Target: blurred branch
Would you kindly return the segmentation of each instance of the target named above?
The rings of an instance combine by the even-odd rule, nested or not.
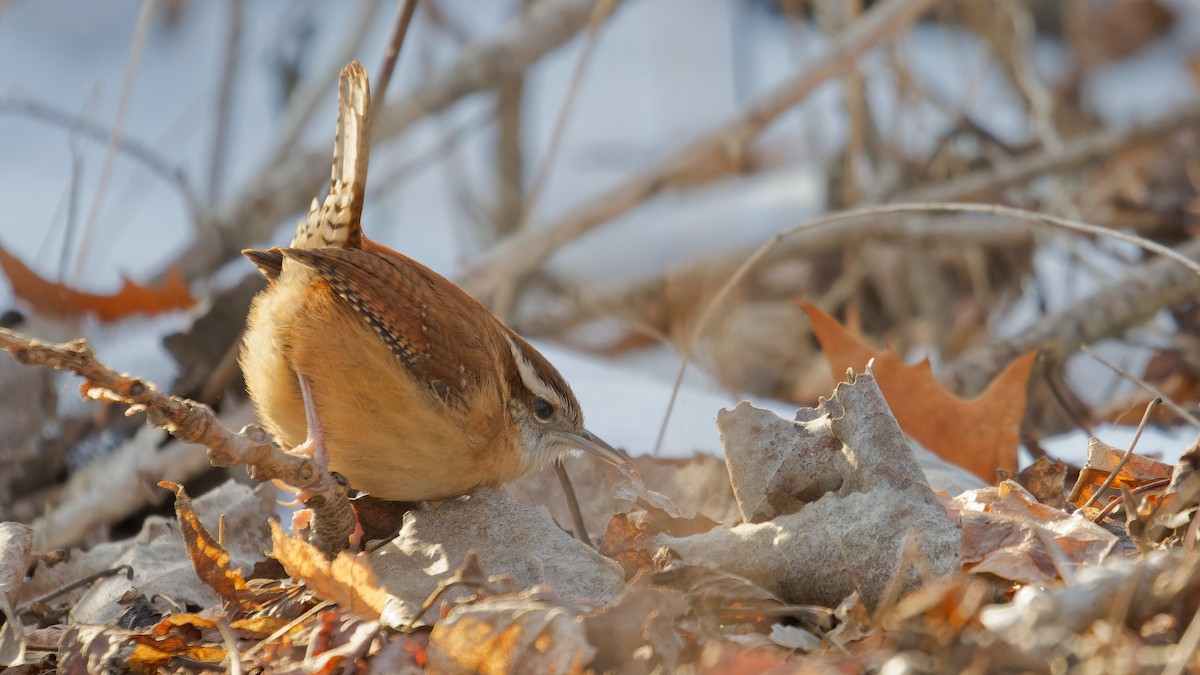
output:
[[[986,222],[913,217],[899,220],[884,218],[839,222],[828,227],[799,233],[774,249],[758,268],[755,278],[771,278],[774,265],[786,265],[798,260],[816,260],[832,248],[849,246],[854,242],[869,241],[873,244],[933,248],[941,246],[960,248],[976,246],[996,247],[1017,246],[1032,242],[1033,226],[1020,222],[1001,228]],[[634,280],[620,287],[580,292],[573,303],[536,303],[516,316],[522,332],[532,335],[555,335],[594,318],[609,317],[641,323],[654,322],[651,318],[669,299],[670,286],[693,288],[710,287],[713,281],[727,278],[753,252],[748,248],[713,256],[665,270],[656,278]]]
[[[439,113],[470,94],[500,86],[586,27],[597,0],[542,0],[524,21],[508,27],[491,39],[464,50],[453,64],[433,76],[404,99],[382,107],[372,122],[373,142],[394,138],[422,119]],[[163,268],[177,268],[186,279],[193,280],[206,275],[240,250],[268,237],[285,218],[301,211],[328,179],[331,151],[297,151],[280,155],[261,172],[259,180],[235,198],[218,206],[207,216],[214,224],[212,236],[200,237]],[[333,90],[331,81],[325,92]]]
[[[72,285],[77,285],[91,249],[90,245],[103,204],[107,186],[115,159],[117,146],[121,135],[134,78],[156,3],[156,0],[143,0],[139,14],[128,56],[117,108],[102,168],[97,183],[89,215],[85,221],[73,271],[69,280]]]
[[[379,109],[384,103],[389,85],[417,5],[417,0],[399,0],[396,18],[393,24],[393,30],[384,57],[383,63],[375,78],[373,89],[372,104],[373,109]]]
[[[1200,124],[1200,100],[1193,100],[1176,108],[1160,119],[1133,125],[1123,129],[1105,129],[1092,134],[1064,141],[1059,151],[1042,150],[1000,163],[995,166],[966,174],[956,179],[922,188],[896,198],[905,201],[946,201],[979,197],[986,193],[1002,189],[1042,175],[1075,167],[1115,153],[1128,146],[1151,139],[1160,138],[1174,131],[1188,126]]]
[[[116,149],[141,164],[174,186],[179,192],[193,224],[202,218],[200,202],[181,168],[172,164],[149,147],[127,137],[117,137]],[[79,117],[74,114],[34,100],[8,97],[0,99],[0,112],[22,115],[81,134],[97,142],[107,141],[113,134],[111,130]]]
[[[616,6],[615,0],[601,0],[597,3],[587,30],[586,41],[573,71],[568,89],[558,113],[549,141],[527,193],[523,194],[520,154],[520,133],[519,114],[515,120],[502,117],[500,126],[501,144],[499,150],[501,161],[501,176],[514,176],[509,185],[502,185],[499,226],[495,231],[499,237],[513,236],[527,228],[557,159],[562,140],[584,77],[598,44],[599,29],[611,15]],[[513,278],[499,288],[493,296],[493,310],[498,316],[505,317],[511,311],[515,298],[519,294],[521,278]],[[512,138],[516,143],[515,151],[504,146],[504,138]],[[508,155],[517,159],[516,164],[508,165],[503,162],[507,150]],[[508,109],[520,113],[519,100]],[[518,87],[516,96],[520,96],[519,79],[511,86]],[[507,204],[504,199],[507,196],[512,202]],[[516,128],[505,128],[513,124]]]
[[[228,0],[228,18],[216,112],[207,186],[207,196],[211,203],[220,197],[221,178],[225,174],[230,137],[230,119],[232,111],[232,101],[238,73],[238,59],[245,5],[244,0]]]
[[[951,387],[964,394],[978,392],[1013,359],[1032,350],[1040,350],[1051,363],[1060,363],[1083,346],[1121,333],[1152,318],[1158,312],[1194,301],[1200,291],[1200,276],[1172,259],[1156,258],[1130,269],[1121,279],[1100,288],[1086,299],[1073,301],[1063,309],[1046,315],[1017,335],[1006,339],[994,339],[972,348],[948,366],[942,379]],[[1176,254],[1200,261],[1200,240],[1193,240],[1176,249]]]
[[[750,144],[781,115],[803,100],[822,83],[847,71],[858,57],[908,25],[933,4],[933,0],[894,0],[878,4],[831,42],[827,53],[812,63],[808,69],[779,88],[750,105],[741,115],[682,149],[655,166],[640,172],[624,183],[577,208],[547,227],[534,227],[506,239],[471,265],[462,276],[461,285],[475,296],[488,296],[503,282],[531,271],[555,251],[600,226],[626,213],[649,199],[665,192],[692,188],[727,176],[742,169]]]
[[[350,28],[345,34],[335,53],[318,75],[308,77],[292,96],[286,120],[280,133],[267,156],[266,166],[269,171],[292,158],[301,135],[309,123],[319,104],[334,91],[342,68],[351,61],[372,25],[383,0],[364,0],[359,6]],[[317,192],[313,189],[307,198],[311,199]]]

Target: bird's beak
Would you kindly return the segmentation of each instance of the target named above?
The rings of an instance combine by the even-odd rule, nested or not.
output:
[[[564,444],[584,451],[617,467],[631,459],[628,454],[611,446],[606,442],[585,429],[579,433],[568,432],[561,435]]]

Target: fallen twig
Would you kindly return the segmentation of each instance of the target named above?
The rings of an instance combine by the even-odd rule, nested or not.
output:
[[[41,343],[14,331],[0,328],[0,348],[9,351],[18,362],[30,365],[45,365],[75,373],[84,379],[82,394],[85,398],[115,402],[129,406],[127,415],[145,412],[150,423],[167,431],[182,441],[207,446],[209,463],[219,468],[245,464],[251,478],[257,481],[280,480],[295,487],[310,490],[315,494],[306,502],[318,520],[330,524],[344,524],[345,537],[334,541],[319,540],[313,543],[326,552],[343,548],[353,528],[353,519],[345,489],[309,458],[287,454],[275,445],[267,433],[257,426],[248,425],[239,432],[230,431],[220,424],[211,408],[201,403],[161,392],[152,383],[115,371],[97,359],[88,343],[84,339],[60,344]]]

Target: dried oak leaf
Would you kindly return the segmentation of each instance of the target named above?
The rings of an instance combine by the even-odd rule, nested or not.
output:
[[[949,508],[955,511],[962,525],[961,555],[965,571],[977,574],[988,574],[1020,583],[1045,584],[1055,583],[1064,576],[1064,567],[1069,569],[1099,564],[1117,544],[1117,537],[1078,512],[1071,514],[1038,502],[1029,492],[1010,479],[997,487],[969,491],[951,500]]]
[[[41,313],[57,316],[93,315],[102,322],[113,322],[136,314],[153,315],[192,307],[196,302],[176,269],[168,271],[164,284],[156,288],[147,287],[125,279],[120,290],[115,294],[103,295],[84,292],[44,279],[4,248],[0,246],[0,269],[9,279],[14,295]]]
[[[620,513],[612,516],[604,534],[599,550],[602,555],[619,563],[625,572],[626,579],[632,579],[639,571],[653,570],[655,566],[652,551],[653,545],[651,541],[652,533],[644,521],[644,513]]]
[[[832,318],[811,304],[802,301],[797,303],[808,316],[831,369],[836,374],[852,369],[859,372],[874,358],[873,373],[894,415],[904,432],[944,459],[967,469],[989,483],[995,482],[997,469],[1016,473],[1020,424],[1025,410],[1027,381],[1036,357],[1034,353],[1027,354],[1010,363],[977,399],[969,401],[963,400],[947,390],[937,381],[927,360],[915,365],[907,365],[890,350],[879,351],[866,345]]]
[[[344,550],[330,562],[319,550],[302,539],[284,533],[277,522],[271,521],[273,548],[270,555],[281,563],[290,576],[303,583],[318,596],[336,604],[344,610],[372,620],[378,620],[383,616],[388,600],[387,592],[378,582],[365,554],[351,554]]]
[[[1010,476],[1006,471],[1000,471],[1000,477],[1002,481],[1010,478],[1030,492],[1038,501],[1049,506],[1061,509],[1066,505],[1066,484],[1067,466],[1063,462],[1045,457],[1039,457],[1035,462],[1015,475]]]
[[[26,525],[14,522],[2,522],[0,526],[0,618],[4,618],[4,625],[0,626],[0,666],[14,666],[25,662],[25,651],[24,632],[14,610],[13,603],[17,590],[24,581],[32,556],[32,529]]]
[[[688,610],[688,604],[678,592],[671,589],[651,587],[648,575],[643,574],[636,577],[626,588],[615,604],[584,617],[583,622],[589,643],[598,650],[596,657],[588,666],[594,672],[649,673],[660,668],[666,672],[676,672],[685,643],[676,625],[678,621]]]
[[[219,667],[227,656],[226,648],[211,645],[195,644],[179,635],[172,634],[161,638],[148,635],[134,635],[129,639],[137,645],[127,660],[131,671],[137,673],[157,673],[170,666],[173,658],[180,657],[202,664]]]
[[[1087,460],[1068,499],[1074,506],[1081,507],[1104,482],[1126,452],[1124,450],[1108,445],[1094,437],[1089,440]],[[1173,466],[1134,454],[1120,470],[1109,488],[1118,492],[1123,486],[1132,490],[1154,481],[1166,479],[1172,475]]]
[[[588,643],[584,628],[579,619],[560,603],[545,602],[534,598],[503,596],[456,608],[434,626],[427,649],[429,672],[446,673],[578,673],[595,656],[596,650]]]
[[[157,484],[175,493],[175,506],[177,517],[189,556],[198,577],[216,592],[226,604],[243,610],[252,609],[256,606],[249,594],[247,585],[238,570],[232,568],[230,554],[206,529],[197,516],[192,502],[181,485],[166,480]]]

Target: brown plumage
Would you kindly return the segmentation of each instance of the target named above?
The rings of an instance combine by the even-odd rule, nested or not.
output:
[[[339,114],[330,193],[320,205],[315,200],[289,247],[243,252],[271,282],[252,304],[240,360],[251,397],[266,428],[287,448],[303,445],[313,425],[305,413],[299,378],[306,378],[311,391],[331,469],[344,475],[354,487],[384,499],[412,501],[443,499],[465,493],[475,486],[505,483],[578,447],[618,462],[621,455],[583,429],[578,403],[563,378],[536,350],[460,288],[418,262],[364,237],[361,226],[368,155],[370,97],[366,72],[357,61],[344,69],[339,84]]]

